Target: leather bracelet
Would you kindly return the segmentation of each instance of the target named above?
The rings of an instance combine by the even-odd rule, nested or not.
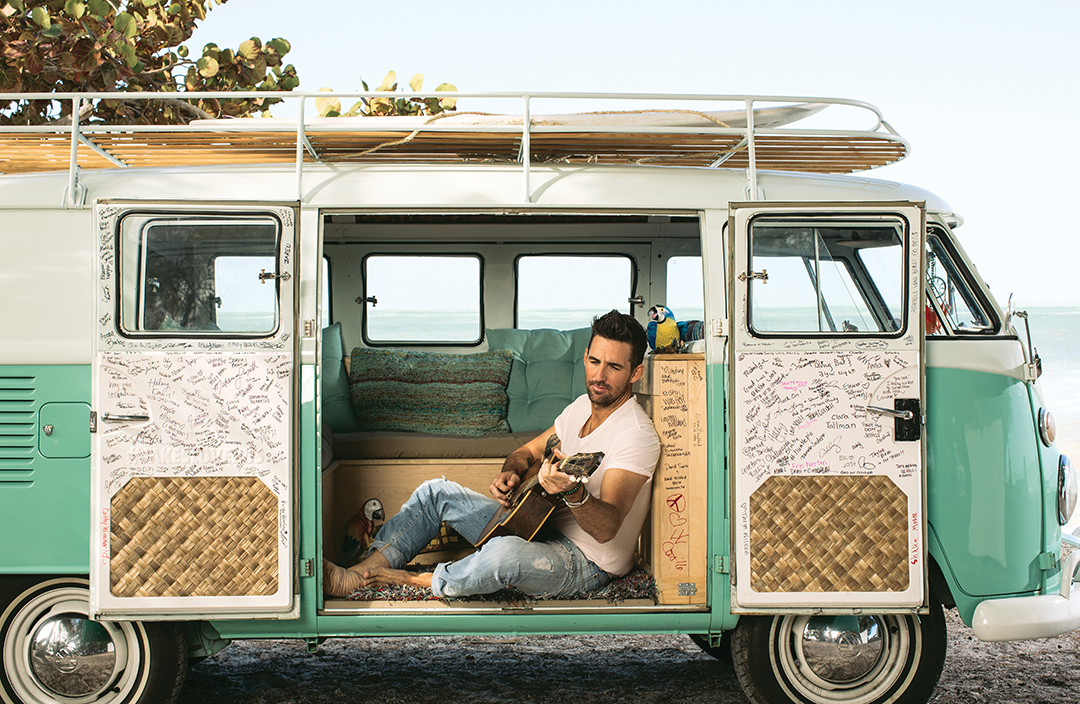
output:
[[[584,505],[591,497],[591,493],[586,490],[585,492],[585,496],[580,502],[574,503],[567,501],[564,496],[563,501],[568,508],[574,509],[578,508]]]

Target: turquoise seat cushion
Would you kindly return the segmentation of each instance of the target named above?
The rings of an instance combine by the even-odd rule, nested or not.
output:
[[[350,399],[349,379],[344,364],[344,345],[340,322],[323,329],[321,351],[322,355],[321,378],[322,412],[323,423],[329,425],[332,431],[338,433],[358,432],[359,429]]]
[[[591,327],[565,331],[546,329],[529,330],[513,329],[487,329],[486,334],[489,349],[511,350],[514,358],[506,391],[509,399],[508,420],[512,432],[543,431],[551,427],[556,417],[577,397],[585,392],[584,354],[591,337]]]
[[[454,354],[357,347],[351,354],[350,379],[351,402],[361,431],[401,431],[453,435],[483,435],[511,432],[507,422],[507,403],[506,386],[511,370],[512,354],[505,349],[472,354]]]

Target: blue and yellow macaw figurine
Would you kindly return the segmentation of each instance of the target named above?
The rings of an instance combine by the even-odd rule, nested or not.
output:
[[[348,566],[358,559],[371,544],[378,528],[375,524],[376,520],[385,520],[384,508],[380,500],[373,498],[365,502],[362,508],[347,524],[345,536],[342,547],[343,559],[340,564],[344,566]]]
[[[671,310],[662,305],[649,307],[648,314],[650,320],[646,329],[648,343],[653,352],[658,354],[665,353],[676,353],[682,350],[683,344],[679,326]]]

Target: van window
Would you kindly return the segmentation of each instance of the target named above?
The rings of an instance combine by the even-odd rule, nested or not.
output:
[[[279,325],[277,266],[280,229],[275,219],[267,217],[151,216],[131,214],[121,221],[121,329],[127,333],[227,333],[266,335],[273,333]]]
[[[678,321],[704,320],[704,290],[702,268],[702,256],[675,256],[668,259],[666,277],[666,299],[664,303]]]
[[[761,332],[830,333],[848,334],[871,333],[898,333],[902,328],[904,249],[897,226],[853,223],[801,224],[783,220],[758,219],[751,227],[751,255],[750,318],[752,331]]]
[[[274,271],[275,257],[241,256],[220,256],[214,263],[215,282],[214,287],[217,310],[216,323],[221,329],[249,332],[265,331],[273,328],[276,305],[275,287],[266,285],[264,281],[259,281],[259,273],[266,271]]]
[[[405,343],[448,344],[479,344],[482,331],[482,261],[478,255],[391,255],[373,254],[364,258],[364,307],[363,335],[365,342],[373,345]]]
[[[516,260],[517,282],[515,319],[519,329],[552,328],[566,330],[590,326],[594,317],[612,310],[629,312],[629,300],[635,293],[634,261],[626,255],[605,256],[525,255]]]
[[[938,335],[952,333],[978,333],[993,332],[994,326],[988,314],[962,275],[958,260],[952,256],[938,235],[931,231],[926,241],[927,292],[926,335]]]

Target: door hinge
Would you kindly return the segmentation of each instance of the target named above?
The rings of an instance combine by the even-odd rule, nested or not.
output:
[[[315,337],[315,321],[310,319],[303,321],[303,338],[311,338]]]
[[[302,560],[301,569],[301,573],[302,577],[315,577],[315,562],[313,558],[307,558]]]
[[[678,596],[696,596],[696,583],[678,583]]]
[[[1055,554],[1051,552],[1044,552],[1038,555],[1038,560],[1039,570],[1047,572],[1060,570],[1060,562]]]
[[[94,411],[90,411],[90,433],[93,434],[97,432],[97,413]]]
[[[728,573],[728,567],[727,560],[726,556],[716,556],[714,571],[718,573],[722,573],[724,574]]]
[[[728,334],[728,322],[726,318],[720,318],[711,320],[711,335],[714,337],[722,337]]]

